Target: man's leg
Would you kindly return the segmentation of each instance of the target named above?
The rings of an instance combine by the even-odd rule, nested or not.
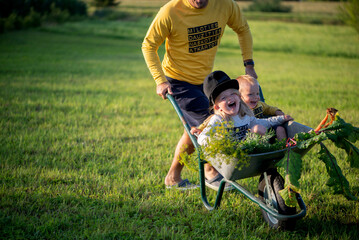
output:
[[[196,126],[202,123],[210,114],[208,110],[209,108],[209,102],[207,98],[203,92],[202,86],[194,85],[181,81],[167,77],[166,78],[170,82],[173,93],[172,94],[183,113],[185,118],[187,122],[190,126]],[[181,153],[188,152],[186,153],[190,154],[194,152],[194,147],[192,142],[185,129],[183,134],[177,145],[170,169],[169,170],[165,179],[165,183],[167,186],[176,184],[182,182],[181,173],[184,166],[179,162]],[[207,179],[211,179],[217,176],[218,172],[209,164],[205,164],[205,176]]]
[[[177,145],[172,163],[170,168],[165,179],[165,185],[173,185],[178,183],[182,181],[181,174],[182,168],[183,170],[183,165],[179,162],[180,160],[180,154],[183,152],[191,153],[194,151],[194,147],[187,133],[185,131],[182,136]]]
[[[178,183],[182,181],[181,174],[182,168],[183,170],[183,165],[179,162],[180,160],[180,154],[186,151],[189,155],[190,154],[194,152],[194,147],[192,142],[186,131],[185,130],[182,136],[177,145],[172,163],[172,164],[165,179],[165,185],[173,185]],[[218,173],[211,165],[207,164],[205,164],[205,175],[207,179],[211,179],[215,177]]]

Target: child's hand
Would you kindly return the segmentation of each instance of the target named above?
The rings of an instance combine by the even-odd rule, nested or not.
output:
[[[193,135],[198,136],[202,131],[199,129],[195,127],[192,127],[190,133]]]
[[[284,115],[284,120],[286,121],[290,121],[295,120],[289,115]]]
[[[275,113],[276,116],[283,115],[285,115],[284,112],[283,112],[279,110],[278,109]]]

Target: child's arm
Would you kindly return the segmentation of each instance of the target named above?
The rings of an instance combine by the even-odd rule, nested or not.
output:
[[[280,110],[276,110],[275,113],[276,116],[285,115],[284,112],[283,112]]]
[[[278,116],[275,116],[264,119],[260,119],[253,117],[251,118],[250,123],[250,127],[251,127],[257,124],[265,126],[267,128],[272,127],[276,125],[280,125],[284,123],[285,122],[293,120],[293,118],[289,115],[282,115]]]
[[[190,131],[191,134],[197,136],[201,133],[203,129],[195,128],[197,127],[192,127]]]
[[[198,136],[208,124],[210,120],[214,115],[213,114],[209,116],[200,126],[196,127],[192,127],[190,133],[193,135]]]
[[[200,145],[205,145],[207,141],[207,137],[208,139],[210,134],[209,134],[211,129],[216,126],[222,122],[222,118],[220,116],[216,115],[212,115],[208,122],[207,121],[206,125],[202,131],[198,136],[197,141],[199,144]]]
[[[282,114],[284,115],[284,119],[286,122],[289,121],[293,121],[294,120],[290,115],[286,115]]]

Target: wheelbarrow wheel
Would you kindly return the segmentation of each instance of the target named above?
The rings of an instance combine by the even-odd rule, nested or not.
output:
[[[259,182],[258,189],[259,197],[267,206],[271,207],[277,211],[281,214],[286,215],[291,215],[296,214],[296,208],[286,206],[282,198],[278,192],[284,188],[284,180],[280,174],[278,173],[276,169],[270,169],[267,173],[268,184],[271,189],[272,195],[270,200],[268,190],[266,187],[266,182],[264,178],[264,174],[261,175]],[[279,228],[285,230],[293,230],[296,223],[296,219],[290,219],[280,220],[276,218],[267,212],[265,210],[261,209],[262,214],[264,219],[271,227],[276,229]]]

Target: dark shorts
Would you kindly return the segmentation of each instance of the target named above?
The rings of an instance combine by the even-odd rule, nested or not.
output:
[[[183,114],[185,119],[190,127],[198,126],[210,115],[209,110],[209,101],[205,95],[203,91],[203,85],[194,85],[186,82],[173,79],[169,77],[166,77],[171,86],[172,94],[174,98],[179,106]]]
[[[270,131],[268,130],[273,130],[275,133],[278,126],[282,126],[280,125],[276,125],[271,127],[267,130]]]

